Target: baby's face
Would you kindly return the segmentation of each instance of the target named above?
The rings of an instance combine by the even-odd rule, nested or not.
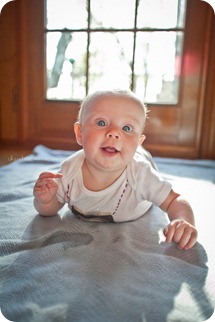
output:
[[[144,139],[142,132],[145,120],[145,114],[143,108],[136,102],[131,99],[120,97],[107,96],[109,97],[102,97],[92,102],[85,112],[83,121],[79,128],[78,142],[82,145],[85,151],[87,162],[97,168],[110,171],[119,170],[119,171],[123,170],[132,159],[136,150],[138,145],[142,143]]]

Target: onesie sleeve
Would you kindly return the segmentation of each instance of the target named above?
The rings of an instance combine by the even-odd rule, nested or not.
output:
[[[66,190],[65,190],[62,178],[57,178],[56,181],[57,179],[58,186],[57,195],[56,193],[57,198],[60,203],[65,204],[66,200],[65,201]],[[60,174],[61,173],[63,172],[61,168]]]
[[[57,198],[59,202],[64,204],[69,202],[69,192],[72,186],[73,179],[82,165],[84,160],[84,154],[83,150],[79,150],[66,159],[64,161],[59,172],[62,173],[62,178],[60,178],[56,179],[58,183],[58,185]]]
[[[165,200],[169,194],[172,188],[171,183],[167,181],[147,162],[134,162],[132,166],[131,177],[133,182],[134,188],[136,191],[138,198],[150,201],[157,206],[160,206]]]
[[[54,179],[56,180],[58,184],[58,188],[57,193],[56,195],[59,202],[63,204],[67,202],[68,202],[66,197],[67,193],[68,181],[68,171],[67,162],[64,161],[59,172],[60,174],[61,172],[62,176],[63,177]]]

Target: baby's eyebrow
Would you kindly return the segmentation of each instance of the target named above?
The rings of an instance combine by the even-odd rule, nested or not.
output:
[[[134,115],[130,115],[129,118],[133,121],[138,123],[141,124],[143,120],[140,118],[135,117]]]
[[[122,115],[123,118],[124,116],[123,123],[127,123],[132,122],[133,124],[133,122],[142,125],[140,124],[145,122],[144,121],[142,118],[138,118],[134,115],[132,114],[130,114],[126,116]],[[103,111],[93,111],[89,113],[89,117],[92,118],[94,118],[99,119],[99,118],[103,119],[107,119],[111,116],[103,113],[101,112]]]
[[[132,115],[133,116],[129,116],[129,119],[130,117],[133,121],[138,122],[140,121],[139,118],[137,118]]]
[[[99,118],[102,117],[100,118],[105,117],[104,114],[102,114],[102,112],[98,111],[100,112],[94,111],[93,111],[88,114],[90,115],[88,116],[93,117],[95,116]]]

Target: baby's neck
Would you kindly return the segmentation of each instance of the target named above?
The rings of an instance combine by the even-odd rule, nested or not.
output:
[[[124,171],[125,169],[113,172],[108,171],[104,171],[90,167],[88,166],[86,162],[83,163],[82,170],[83,183],[85,187],[85,188],[91,191],[100,191],[105,189],[112,185],[121,175]]]

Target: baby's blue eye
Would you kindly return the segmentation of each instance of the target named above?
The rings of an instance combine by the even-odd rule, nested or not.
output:
[[[102,127],[106,126],[106,122],[103,120],[98,120],[97,123],[98,126]]]
[[[128,132],[132,132],[132,130],[133,130],[131,126],[127,125],[125,125],[124,127],[123,125],[123,129],[122,127],[123,131]]]

